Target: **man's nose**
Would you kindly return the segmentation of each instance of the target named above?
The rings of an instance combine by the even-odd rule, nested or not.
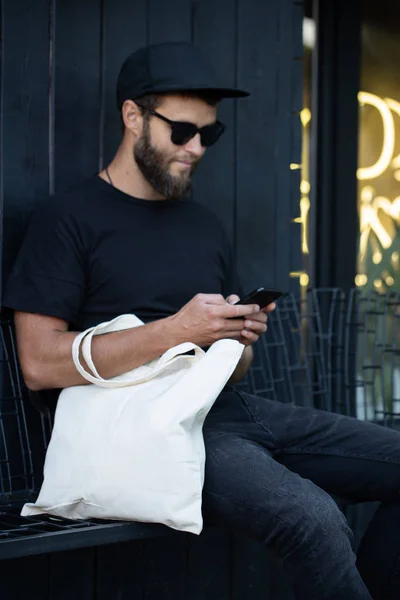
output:
[[[205,148],[201,145],[201,140],[200,133],[197,133],[194,137],[185,144],[185,150],[191,154],[197,157],[201,157],[204,153],[205,152]]]

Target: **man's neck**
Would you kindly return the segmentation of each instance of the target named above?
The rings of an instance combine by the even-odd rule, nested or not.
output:
[[[148,200],[165,200],[165,198],[152,187],[143,176],[133,158],[131,148],[130,151],[121,144],[113,160],[108,166],[108,170],[111,180],[113,186],[123,192],[133,197]],[[98,174],[105,182],[110,183],[105,169]]]

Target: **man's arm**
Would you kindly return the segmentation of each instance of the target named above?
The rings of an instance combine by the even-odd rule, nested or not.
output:
[[[168,349],[182,342],[190,341],[202,347],[208,346],[222,338],[240,339],[245,317],[258,311],[260,307],[253,305],[235,306],[229,305],[221,295],[198,294],[175,315],[129,330],[96,336],[92,339],[92,351],[93,361],[102,377],[109,378],[131,370],[159,356]],[[58,318],[23,312],[16,312],[15,321],[20,362],[25,381],[28,387],[33,390],[61,388],[88,383],[77,372],[72,359],[72,345],[77,333],[68,331],[68,322]]]
[[[60,388],[88,383],[77,371],[72,358],[72,345],[77,333],[68,331],[68,323],[62,319],[30,313],[16,312],[15,317],[19,358],[26,385],[32,390]],[[155,358],[177,343],[174,328],[168,318],[142,326],[124,331],[92,337],[92,356],[97,369],[103,378],[109,378],[130,370]]]

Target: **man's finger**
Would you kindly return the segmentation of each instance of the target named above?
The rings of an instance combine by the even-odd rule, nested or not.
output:
[[[240,301],[240,297],[238,295],[234,294],[228,296],[226,300],[229,304],[234,304],[239,301]]]
[[[268,319],[268,316],[262,311],[258,311],[260,312],[254,313],[248,316],[248,320],[253,321],[255,321],[261,323],[267,323]]]
[[[275,303],[271,303],[262,309],[262,312],[267,313],[273,312],[276,308],[276,304]]]
[[[248,331],[253,332],[259,335],[264,333],[267,331],[267,327],[266,323],[258,321],[252,320],[247,320],[247,318],[244,322],[244,328]]]
[[[256,333],[255,332],[244,329],[243,331],[242,329],[241,335],[246,341],[251,343],[251,344],[255,343],[259,339],[259,335]]]
[[[220,294],[200,294],[197,296],[202,296],[203,301],[207,304],[218,305],[225,305],[226,301],[224,297]]]
[[[215,306],[215,310],[218,315],[224,318],[241,318],[246,316],[260,311],[260,307],[257,305],[231,305],[225,302],[226,304],[222,305]]]

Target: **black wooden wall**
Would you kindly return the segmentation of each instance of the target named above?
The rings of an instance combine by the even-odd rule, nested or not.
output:
[[[120,138],[119,117],[115,107],[115,80],[122,61],[130,52],[147,43],[171,40],[191,40],[205,49],[228,84],[240,86],[253,94],[248,100],[222,102],[219,116],[229,127],[218,145],[208,151],[195,182],[194,197],[214,209],[223,221],[234,245],[244,287],[249,290],[264,284],[288,288],[290,283],[289,273],[301,270],[300,224],[292,222],[299,214],[299,171],[289,169],[289,164],[300,162],[301,131],[299,117],[302,101],[302,3],[285,0],[1,0],[0,145],[0,186],[4,215],[3,273],[5,277],[19,246],[29,213],[37,199],[95,172],[112,157]]]
[[[119,142],[120,128],[114,97],[116,75],[125,56],[145,43],[172,40],[191,40],[204,48],[228,83],[248,89],[253,95],[248,100],[222,102],[219,116],[229,127],[220,144],[208,152],[198,172],[193,197],[212,208],[221,217],[235,248],[238,266],[246,289],[268,284],[288,289],[298,284],[288,273],[301,270],[300,225],[292,220],[299,216],[299,171],[290,170],[290,163],[300,163],[301,130],[299,117],[302,101],[302,3],[291,0],[0,0],[1,17],[0,28],[0,193],[3,222],[3,277],[7,274],[21,240],[30,212],[37,200],[99,170],[112,156]],[[255,543],[219,532],[209,532],[197,539],[192,536],[67,552],[0,563],[0,599],[28,598],[32,600],[137,600],[287,600],[286,585],[279,573],[279,566]]]

